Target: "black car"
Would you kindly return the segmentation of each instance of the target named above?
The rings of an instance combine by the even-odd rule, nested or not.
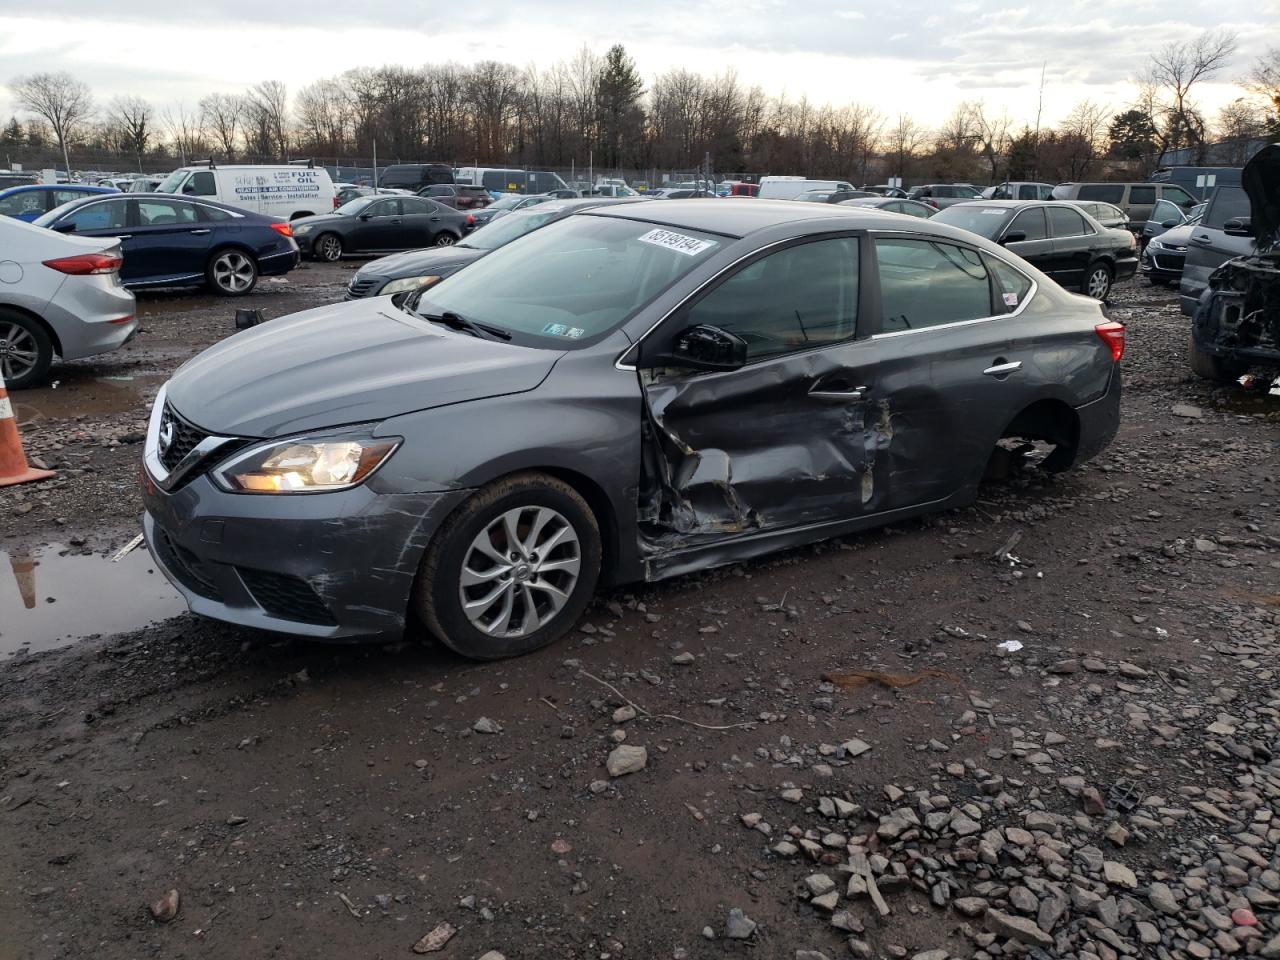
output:
[[[1098,300],[1105,300],[1114,281],[1130,278],[1138,271],[1137,239],[1128,230],[1106,228],[1069,202],[992,200],[956,204],[940,211],[932,220],[965,229],[998,243],[1029,262],[1067,288],[1084,293]]]
[[[455,182],[452,165],[441,163],[406,163],[386,166],[378,178],[379,185],[383,187],[405,189],[411,192],[416,192],[429,185]]]
[[[467,184],[435,184],[418,191],[419,196],[427,197],[439,203],[461,210],[477,210],[488,206],[493,201],[486,187]]]
[[[124,258],[119,277],[130,288],[207,284],[219,293],[236,297],[252,291],[259,277],[285,274],[297,266],[300,258],[290,222],[211,201],[156,194],[112,194],[72,201],[47,212],[33,223],[63,233],[99,237],[120,237]]]
[[[538,228],[587,209],[637,201],[630,199],[586,198],[575,200],[550,202],[512,212],[492,223],[476,230],[463,241],[445,250],[416,250],[377,259],[361,267],[350,281],[344,298],[349,300],[388,295],[427,287],[452,274],[490,252]]]
[[[292,223],[295,238],[303,254],[314,259],[332,262],[339,260],[345,253],[384,253],[430,246],[449,246],[460,240],[472,224],[471,216],[422,197],[371,196],[356,198],[329,214],[300,218]]]

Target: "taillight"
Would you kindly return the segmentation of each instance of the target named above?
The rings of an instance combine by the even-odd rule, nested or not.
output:
[[[1095,326],[1095,332],[1109,346],[1114,362],[1118,362],[1122,359],[1125,349],[1125,328],[1123,324],[1113,321],[1109,321]]]
[[[476,222],[474,215],[469,214],[467,218],[467,226],[474,226]]]
[[[336,195],[333,199],[333,209],[338,209],[340,205],[338,197]]]
[[[118,272],[122,265],[123,259],[118,255],[102,253],[90,253],[43,261],[45,266],[68,275],[89,275],[110,274]]]
[[[286,222],[274,222],[270,224],[271,229],[287,238],[292,238],[293,234],[291,224]]]

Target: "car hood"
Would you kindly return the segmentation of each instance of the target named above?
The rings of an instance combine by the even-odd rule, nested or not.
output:
[[[1171,228],[1151,239],[1157,241],[1166,246],[1180,246],[1185,248],[1189,242],[1195,225],[1191,224],[1184,224]]]
[[[1241,183],[1250,200],[1252,232],[1260,252],[1268,250],[1280,243],[1280,143],[1274,143],[1264,147],[1247,162],[1242,171]]]
[[[322,307],[275,320],[228,338],[182,365],[169,383],[167,396],[177,413],[203,429],[221,435],[267,438],[361,422],[369,422],[436,407],[532,390],[544,380],[562,353],[478,338],[429,323],[379,299]]]
[[[300,217],[291,221],[291,226],[296,230],[298,226],[309,225],[319,225],[327,223],[340,223],[347,224],[351,223],[353,219],[351,216],[334,213],[327,213],[308,216]]]
[[[489,251],[455,246],[408,251],[376,259],[362,266],[356,276],[372,276],[397,279],[434,275],[444,276],[454,272],[477,259]]]

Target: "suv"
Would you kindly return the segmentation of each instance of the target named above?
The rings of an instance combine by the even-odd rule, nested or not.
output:
[[[384,168],[378,179],[379,186],[391,188],[399,188],[418,193],[422,188],[435,184],[444,184],[453,183],[455,179],[451,165],[440,163],[407,163],[390,165]]]
[[[1047,200],[1051,198],[1054,185],[1041,182],[1006,182],[982,190],[983,198],[990,199],[1038,200]]]
[[[929,184],[913,187],[908,193],[908,198],[922,202],[937,209],[943,209],[957,203],[973,200],[982,199],[981,194],[976,188],[968,184]]]
[[[490,194],[483,186],[463,184],[435,184],[419,190],[417,195],[427,197],[439,203],[461,210],[479,209],[488,206],[492,201]]]
[[[1192,327],[1191,366],[1198,376],[1224,382],[1237,379],[1254,363],[1280,369],[1280,142],[1263,147],[1243,168],[1240,187],[1218,187],[1199,227],[1192,229],[1186,268],[1188,272],[1195,256],[1201,272],[1217,251],[1205,256],[1211,245],[1227,240],[1244,252],[1227,261],[1209,274],[1195,306]],[[1246,208],[1240,216],[1238,192],[1244,194]],[[1186,308],[1188,289],[1185,270],[1182,291]],[[1197,237],[1203,235],[1208,239],[1197,245]]]
[[[1198,224],[1193,227],[1187,245],[1186,258],[1180,283],[1181,305],[1183,313],[1189,316],[1194,314],[1201,296],[1208,284],[1210,275],[1225,262],[1235,257],[1246,256],[1254,252],[1254,241],[1248,225],[1251,211],[1249,196],[1243,186],[1222,186],[1216,188]]]
[[[1115,205],[1124,211],[1130,222],[1130,228],[1139,233],[1150,216],[1157,201],[1161,199],[1167,200],[1184,209],[1189,209],[1199,201],[1177,184],[1136,182],[1128,183],[1095,183],[1061,183],[1053,189],[1053,199],[1075,201],[1099,201]]]

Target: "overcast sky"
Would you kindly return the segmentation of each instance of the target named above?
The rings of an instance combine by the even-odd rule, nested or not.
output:
[[[646,79],[676,65],[713,73],[732,67],[746,83],[822,102],[864,102],[891,116],[904,110],[929,126],[939,123],[962,99],[977,99],[1022,121],[1034,122],[1041,66],[1047,63],[1044,120],[1052,124],[1084,97],[1120,109],[1132,98],[1129,80],[1155,48],[1218,26],[1239,31],[1242,47],[1222,82],[1238,79],[1267,44],[1280,38],[1280,0],[1125,0],[1117,3],[1077,0],[1027,6],[975,0],[944,5],[920,0],[833,3],[745,0],[570,3],[563,0],[486,0],[477,4],[360,0],[332,13],[333,5],[213,0],[185,3],[161,0],[43,0],[38,4],[0,3],[0,84],[30,71],[69,70],[91,84],[100,102],[119,94],[138,94],[160,105],[195,102],[210,91],[239,91],[262,79],[279,79],[295,90],[312,80],[358,66],[491,59],[545,66],[587,44],[601,52],[615,41],[626,45]],[[1241,92],[1228,81],[1202,87],[1196,98],[1209,114]],[[0,86],[0,115],[14,110],[7,88]]]

